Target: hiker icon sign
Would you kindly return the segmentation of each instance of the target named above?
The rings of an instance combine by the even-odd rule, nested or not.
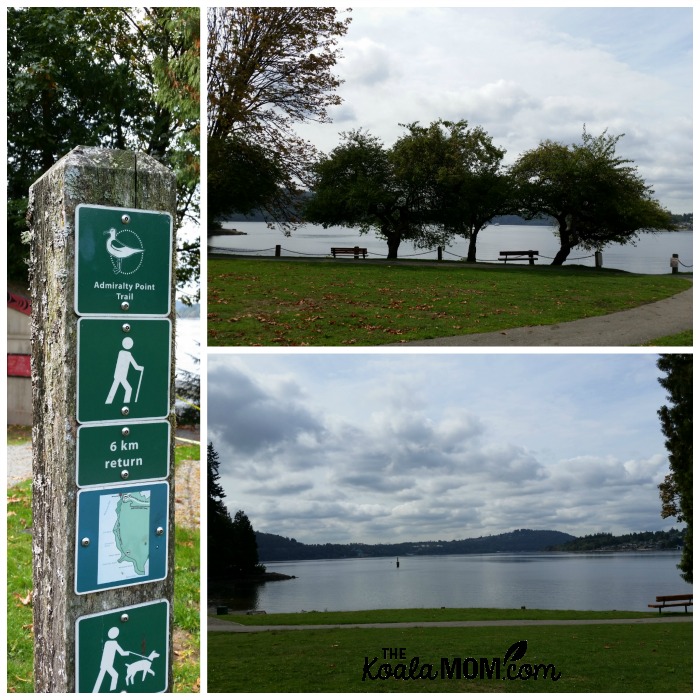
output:
[[[128,380],[128,373],[131,365],[139,374],[138,387],[136,393],[135,402],[138,402],[139,394],[144,371],[144,367],[137,364],[130,352],[134,344],[132,337],[127,337],[122,340],[122,348],[117,357],[114,375],[114,380],[105,404],[112,404],[118,389],[121,385],[124,389],[124,397],[123,401],[126,405],[130,403],[132,394],[132,387]]]
[[[98,693],[137,692],[141,693],[164,692],[167,688],[167,675],[169,648],[169,604],[167,600],[158,600],[145,603],[81,617],[76,621],[76,691]]]
[[[78,322],[77,420],[81,423],[165,418],[169,415],[170,401],[171,324],[169,319],[115,318],[81,318]]]

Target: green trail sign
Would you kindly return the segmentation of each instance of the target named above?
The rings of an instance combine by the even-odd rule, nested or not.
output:
[[[77,420],[81,423],[166,418],[170,411],[171,323],[169,319],[114,318],[82,318],[78,320],[77,347]]]
[[[167,574],[169,489],[167,482],[149,482],[121,488],[79,490],[77,497],[76,558],[75,590],[77,595],[164,579]]]
[[[170,424],[167,420],[82,425],[78,429],[76,464],[76,483],[80,488],[98,485],[164,479],[168,477],[170,458]]]
[[[75,311],[81,316],[131,315],[168,316],[171,306],[171,267],[173,239],[172,216],[168,213],[81,204],[76,207],[76,240]]]
[[[76,621],[76,693],[122,692],[149,693],[167,691],[169,643],[169,604],[167,600],[157,600],[79,617]]]

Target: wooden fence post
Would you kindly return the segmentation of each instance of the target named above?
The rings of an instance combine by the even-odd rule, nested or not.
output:
[[[29,195],[30,279],[32,306],[34,665],[35,692],[160,692],[172,689],[172,644],[174,537],[173,461],[174,457],[174,247],[175,179],[168,169],[144,154],[78,146],[32,184]],[[145,331],[160,355],[143,356]],[[142,374],[120,361],[129,355]],[[129,395],[143,378],[139,398]],[[153,454],[143,452],[147,444],[157,446]],[[113,381],[119,393],[108,400]]]

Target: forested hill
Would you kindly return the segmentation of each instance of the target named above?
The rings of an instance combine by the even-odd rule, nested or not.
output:
[[[331,559],[365,557],[493,553],[498,552],[537,552],[573,540],[573,536],[559,531],[519,529],[508,533],[483,537],[446,541],[406,542],[402,543],[369,545],[359,543],[310,545],[299,542],[294,539],[266,533],[256,532],[259,558],[261,562],[318,559]]]
[[[669,531],[659,531],[655,532],[649,531],[618,536],[614,536],[610,533],[599,533],[572,539],[564,543],[549,547],[553,551],[569,551],[573,552],[596,551],[621,551],[674,550],[682,548],[685,536],[685,529],[679,531],[672,527]]]

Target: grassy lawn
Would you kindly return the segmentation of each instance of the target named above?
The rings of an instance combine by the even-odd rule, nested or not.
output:
[[[347,629],[245,633],[209,633],[208,638],[208,691],[214,692],[599,692],[692,692],[692,624],[622,625],[603,625],[493,628]],[[441,659],[486,658],[490,667],[495,657],[501,660],[501,675],[505,675],[507,667],[502,661],[507,650],[518,641],[527,641],[527,651],[516,663],[511,675],[517,675],[523,664],[554,664],[549,677],[524,680],[502,680],[479,678],[440,678]],[[405,665],[418,656],[418,668],[431,663],[438,678],[434,680],[389,679],[385,680],[362,680],[366,662],[378,661],[369,667],[374,679],[383,660],[383,648],[405,649]],[[562,674],[557,681],[551,680],[551,674]],[[391,660],[394,670],[400,661]]]
[[[33,643],[31,598],[32,578],[31,527],[32,522],[31,501],[31,481],[27,480],[9,489],[7,498],[7,692],[33,692]],[[187,530],[176,526],[175,541],[175,585],[174,614],[175,618],[174,692],[199,692],[200,663],[199,658],[200,634],[200,534],[198,530]],[[183,452],[179,446],[176,450],[176,467],[180,459],[199,459],[199,447]]]
[[[689,330],[682,333],[662,337],[645,344],[645,346],[673,346],[675,347],[682,346],[693,347],[693,331]]]
[[[518,620],[590,620],[653,617],[658,617],[658,612],[558,610],[483,608],[423,608],[419,609],[394,609],[338,612],[321,612],[313,611],[302,613],[251,615],[221,615],[216,618],[250,626],[285,625],[295,626],[302,625],[323,625],[420,622]]]
[[[210,346],[378,345],[447,336],[497,331],[516,327],[559,323],[623,310],[662,299],[689,288],[691,282],[678,276],[641,275],[582,267],[519,266],[480,268],[449,265],[411,265],[384,263],[309,261],[226,260],[211,258],[208,263],[208,336]]]

